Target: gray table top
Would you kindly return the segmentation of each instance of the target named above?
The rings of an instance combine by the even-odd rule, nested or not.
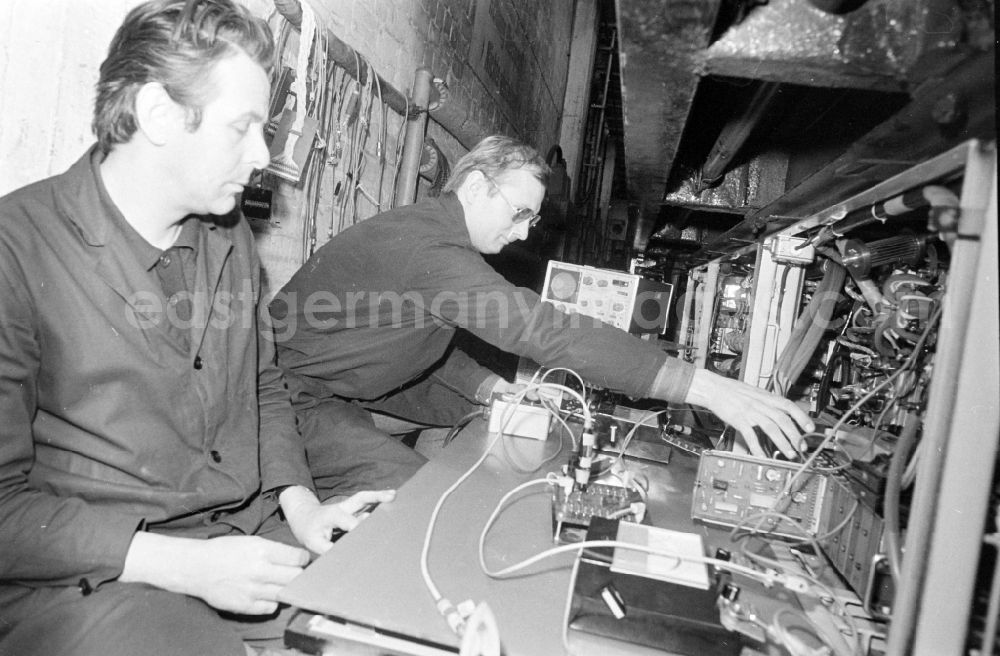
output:
[[[316,560],[280,594],[282,601],[305,610],[443,645],[458,646],[458,641],[435,606],[420,574],[420,554],[429,518],[440,495],[479,458],[491,439],[484,422],[476,420],[400,489],[395,501],[380,506],[356,529],[339,540],[331,551]],[[566,462],[562,456],[530,475],[514,470],[495,443],[490,456],[446,501],[439,514],[430,549],[429,570],[442,594],[456,604],[467,599],[487,602],[496,618],[505,652],[510,656],[550,656],[563,653],[562,636],[563,617],[574,554],[564,554],[542,561],[517,578],[497,580],[484,575],[478,563],[478,540],[485,522],[503,495],[524,481],[542,478]],[[553,546],[551,501],[546,485],[530,487],[514,498],[492,528],[486,543],[487,562],[498,570]],[[704,535],[708,555],[722,542],[724,531],[692,523],[690,516],[692,486],[699,460],[678,452],[669,465],[632,460],[628,467],[650,479],[648,510],[652,524]],[[509,437],[508,448],[518,450],[520,463],[538,461],[540,442]],[[618,651],[612,644],[600,650],[606,656]],[[557,448],[553,436],[546,448]],[[631,645],[621,653],[636,654]]]

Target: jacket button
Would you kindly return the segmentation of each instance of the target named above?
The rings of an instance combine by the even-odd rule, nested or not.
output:
[[[218,522],[221,517],[221,512],[217,511],[215,511],[211,513],[210,517],[210,521],[213,523]]]
[[[212,460],[216,463],[220,463],[222,461],[222,457],[220,453],[216,450],[214,450],[210,452],[210,456]]]
[[[196,356],[193,363],[193,366],[195,370],[201,370],[203,366],[203,362],[200,356]]]

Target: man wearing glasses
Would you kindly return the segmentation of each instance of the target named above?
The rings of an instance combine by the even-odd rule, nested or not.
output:
[[[384,212],[342,232],[318,250],[270,303],[279,363],[285,373],[317,486],[346,494],[367,486],[395,488],[423,464],[424,458],[380,429],[386,415],[426,426],[451,426],[488,401],[492,393],[512,391],[512,385],[452,346],[455,330],[460,327],[499,349],[527,357],[546,366],[572,368],[591,383],[631,396],[702,405],[745,434],[758,426],[790,456],[802,430],[812,429],[808,416],[792,403],[756,388],[694,368],[690,363],[668,357],[659,347],[588,317],[564,314],[530,290],[513,285],[494,270],[481,255],[498,253],[509,243],[525,239],[537,221],[550,169],[535,150],[503,135],[487,137],[457,162],[441,196]]]

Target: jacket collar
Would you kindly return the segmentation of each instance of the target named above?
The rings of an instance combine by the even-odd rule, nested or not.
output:
[[[94,247],[95,269],[100,277],[141,316],[148,317],[149,293],[159,297],[161,308],[165,307],[166,299],[153,274],[143,268],[137,254],[133,252],[112,215],[119,212],[104,187],[99,167],[103,157],[96,144],[64,174],[54,192],[60,212],[77,228],[84,242]],[[194,314],[191,341],[193,346],[201,343],[210,316],[214,294],[233,244],[225,229],[205,229],[200,230],[198,267],[196,289],[207,291],[193,310]],[[201,220],[193,215],[189,220]]]
[[[92,246],[102,246],[106,244],[112,224],[105,212],[99,210],[106,207],[117,212],[107,193],[100,176],[99,165],[104,158],[96,143],[62,175],[54,190],[54,197],[61,213],[77,228],[85,242]]]
[[[449,227],[449,232],[453,232],[456,236],[460,235],[459,244],[464,247],[474,249],[466,222],[464,208],[461,203],[456,194],[452,192],[446,192],[436,199],[442,210],[440,213],[442,219]]]
[[[95,143],[78,161],[71,166],[61,178],[54,193],[61,212],[79,230],[81,235],[88,244],[94,246],[104,246],[113,241],[117,243],[120,230],[113,217],[123,222],[124,218],[108,194],[99,169],[104,157]],[[220,238],[231,245],[231,241],[224,235],[224,231],[214,230],[210,242]]]

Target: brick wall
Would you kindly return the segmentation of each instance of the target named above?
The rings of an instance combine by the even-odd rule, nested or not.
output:
[[[566,86],[574,0],[340,0],[312,0],[318,21],[365,57],[384,78],[402,92],[410,89],[415,69],[423,66],[447,84],[450,103],[467,115],[474,126],[469,132],[485,135],[500,132],[515,135],[543,150],[556,142]]]

